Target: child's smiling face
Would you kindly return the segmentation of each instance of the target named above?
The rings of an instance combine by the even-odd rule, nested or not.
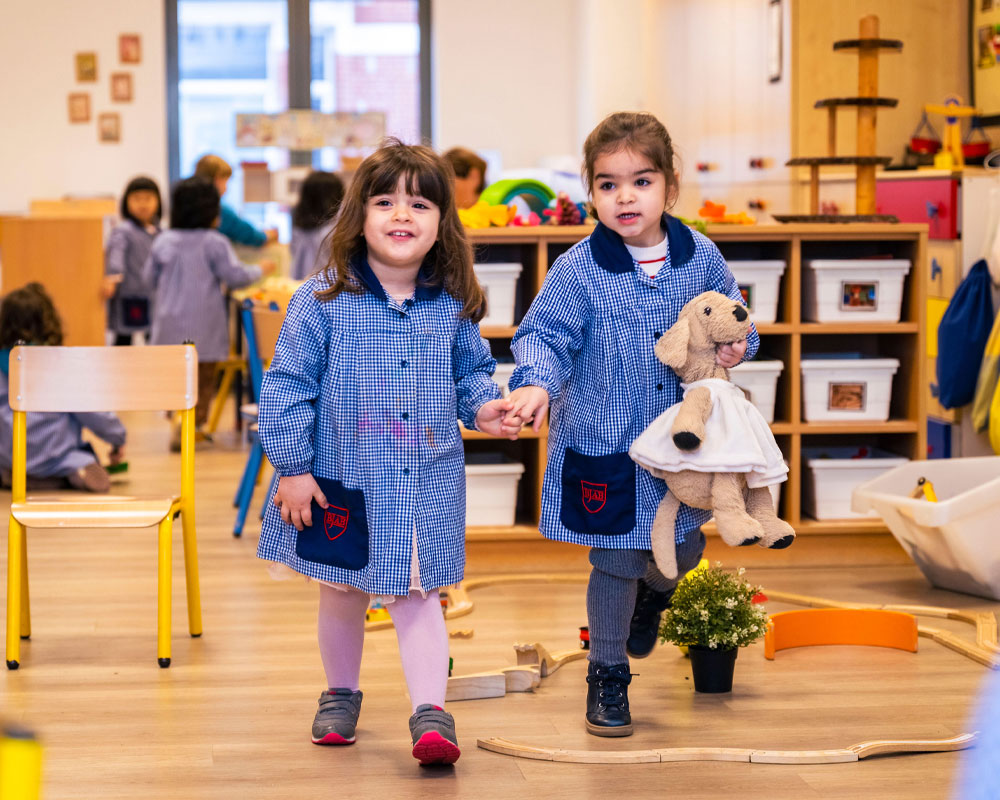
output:
[[[603,224],[620,235],[626,244],[638,247],[648,247],[658,244],[664,237],[659,223],[666,206],[668,189],[665,177],[647,157],[633,150],[625,148],[598,156],[594,161],[592,199],[597,216]]]
[[[401,177],[394,192],[370,197],[366,204],[363,232],[368,249],[369,262],[380,266],[413,269],[418,268],[437,239],[441,214],[438,206],[428,199],[410,194],[405,178]]]

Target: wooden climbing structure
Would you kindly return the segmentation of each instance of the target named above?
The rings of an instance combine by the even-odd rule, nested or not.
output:
[[[897,99],[878,97],[878,60],[880,51],[899,52],[904,44],[898,40],[879,38],[879,17],[872,15],[860,19],[859,38],[834,42],[833,48],[836,53],[857,52],[859,61],[858,72],[858,97],[820,99],[814,107],[828,110],[828,153],[824,156],[795,157],[789,160],[787,166],[810,166],[810,214],[773,215],[778,222],[898,222],[894,216],[876,214],[876,189],[875,173],[877,167],[888,165],[892,157],[876,155],[876,122],[879,109],[896,107]],[[851,165],[856,167],[856,213],[852,215],[823,215],[819,213],[819,175],[821,167]],[[855,155],[838,155],[836,145],[836,116],[839,108],[852,107],[857,109],[857,146]]]

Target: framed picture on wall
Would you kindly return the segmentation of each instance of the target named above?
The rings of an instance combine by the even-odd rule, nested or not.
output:
[[[111,100],[115,102],[131,102],[133,98],[133,92],[132,75],[129,73],[111,73]]]
[[[98,140],[102,143],[119,143],[121,136],[121,118],[119,113],[115,112],[98,114]]]
[[[97,54],[94,52],[80,52],[75,55],[76,75],[77,82],[95,82],[97,79]]]
[[[1000,2],[986,2],[982,0],[970,0],[968,9],[970,26],[969,44],[970,102],[980,113],[979,121],[982,126],[1000,126]]]
[[[68,96],[68,105],[69,119],[70,123],[84,123],[89,122],[91,118],[90,103],[90,96],[85,93],[70,93]]]
[[[119,34],[119,59],[122,64],[137,64],[141,62],[141,40],[139,34]]]

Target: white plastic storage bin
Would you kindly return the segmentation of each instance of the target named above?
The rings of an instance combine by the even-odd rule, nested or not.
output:
[[[523,464],[505,460],[501,455],[487,454],[469,455],[465,466],[466,478],[466,526],[511,526],[515,524],[515,515],[518,483],[525,469]]]
[[[783,369],[783,361],[776,359],[761,359],[742,363],[730,369],[730,380],[744,391],[748,399],[760,412],[768,424],[773,423],[777,380]]]
[[[883,518],[893,535],[932,585],[1000,601],[1000,549],[997,538],[997,522],[1000,517],[1000,456],[912,461],[889,471],[854,489],[852,507],[859,512],[874,511]],[[931,482],[938,502],[910,498],[921,476]]]
[[[736,279],[749,311],[751,320],[758,324],[770,324],[776,321],[780,281],[786,267],[785,260],[731,260],[728,264]]]
[[[911,261],[904,259],[824,259],[807,261],[803,272],[804,292],[803,317],[807,321],[822,322],[899,322],[904,278],[911,269]]]
[[[888,421],[893,377],[899,366],[899,361],[894,358],[879,359],[857,358],[806,358],[801,361],[803,381],[803,419],[808,422],[825,421]]]
[[[512,362],[498,362],[493,377],[494,382],[500,387],[502,395],[505,396],[509,393],[508,387],[508,383],[516,367],[516,363]]]
[[[852,493],[858,486],[879,476],[888,470],[907,463],[908,459],[877,449],[842,446],[829,447],[803,447],[803,458],[806,468],[804,478],[803,511],[812,518],[819,520],[847,518],[870,515],[870,513],[852,511]]]
[[[487,307],[487,314],[479,323],[481,327],[496,326],[512,326],[514,322],[514,312],[517,280],[522,270],[522,265],[518,263],[485,263],[474,265],[475,274],[486,295]]]

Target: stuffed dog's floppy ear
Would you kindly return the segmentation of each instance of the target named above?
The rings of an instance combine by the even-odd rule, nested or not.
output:
[[[655,346],[654,352],[659,360],[676,371],[683,368],[687,360],[690,335],[690,324],[687,317],[682,317],[665,333],[660,337]]]

